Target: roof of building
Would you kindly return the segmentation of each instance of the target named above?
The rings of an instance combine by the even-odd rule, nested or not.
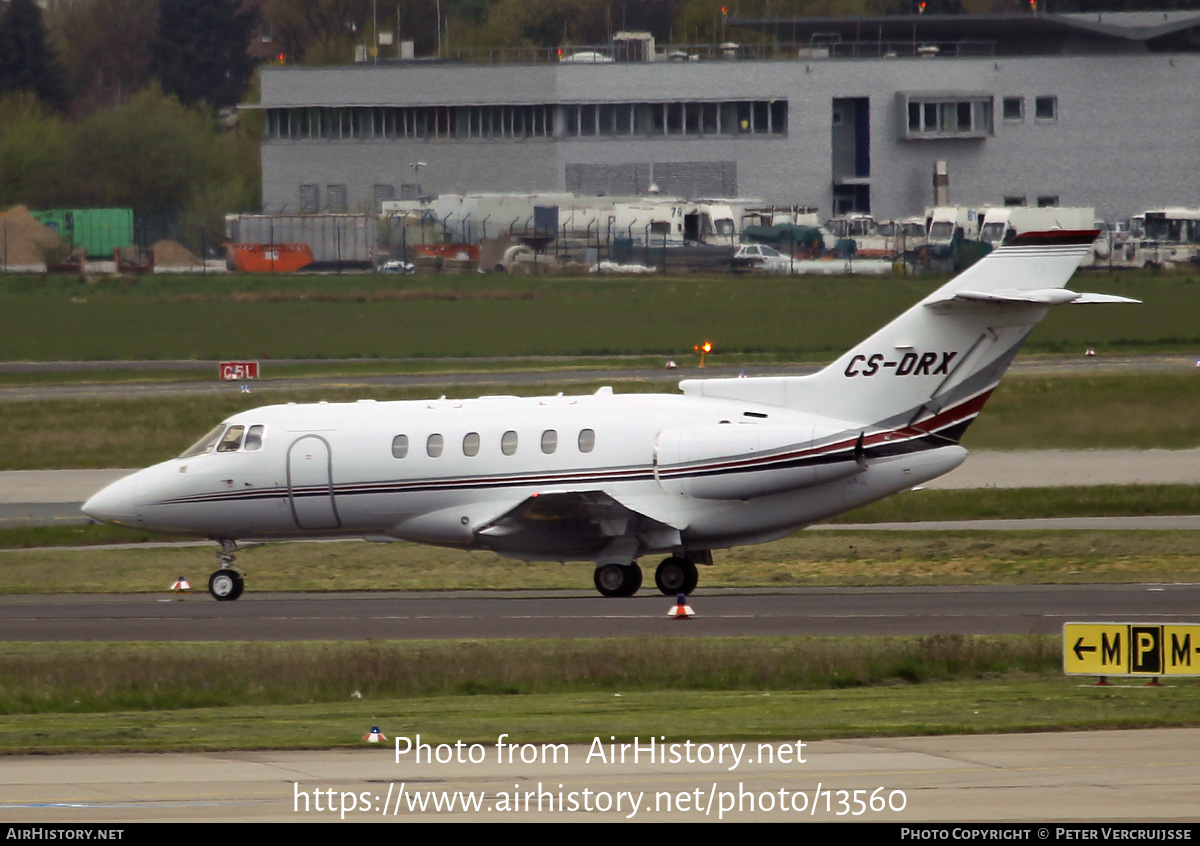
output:
[[[869,45],[929,43],[947,45],[940,52],[953,54],[1038,55],[1065,53],[1200,52],[1200,11],[1169,11],[1161,12],[1065,14],[934,15],[915,15],[836,18],[731,18],[729,25],[768,31],[777,39],[829,49],[832,56],[878,55],[880,51]],[[955,51],[952,45],[972,45]]]

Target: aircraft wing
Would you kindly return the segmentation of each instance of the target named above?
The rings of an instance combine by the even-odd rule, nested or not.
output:
[[[645,506],[652,504],[639,501],[624,504],[603,490],[542,493],[531,495],[500,516],[476,528],[475,535],[484,543],[499,551],[511,548],[534,549],[540,554],[569,556],[593,553],[623,539],[639,541],[648,545],[661,546],[665,539],[678,543],[680,529],[687,524],[677,516],[663,513],[653,516],[630,505]]]

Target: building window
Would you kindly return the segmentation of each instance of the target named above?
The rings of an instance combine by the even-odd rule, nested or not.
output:
[[[299,209],[301,213],[312,214],[316,213],[319,209],[319,190],[317,185],[313,184],[304,184],[299,186]]]
[[[464,456],[472,457],[478,454],[480,447],[480,434],[472,432],[464,436],[462,447]]]
[[[384,106],[270,108],[265,111],[264,138],[275,140],[456,139],[579,137],[681,136],[696,137],[748,134],[780,136],[787,134],[788,104],[787,99],[749,101],[705,102],[606,103],[388,107]]]
[[[326,186],[326,210],[332,213],[343,213],[347,211],[348,205],[345,184],[330,184]]]
[[[440,457],[443,451],[444,445],[444,440],[442,434],[431,434],[427,439],[427,455],[432,458]]]
[[[986,95],[939,95],[901,93],[897,95],[901,105],[902,122],[901,137],[907,139],[985,138],[993,134],[993,97]]]
[[[1007,207],[1022,207],[1026,205],[1026,197],[1023,195],[1009,195],[1004,197],[1004,205]]]
[[[1059,205],[1059,197],[1056,195],[1040,195],[1037,199],[1037,205],[1039,208],[1050,207],[1055,207]]]
[[[392,444],[392,453],[394,458],[399,459],[404,459],[408,453],[409,443],[408,436],[402,434],[394,437]]]
[[[515,431],[510,430],[503,433],[501,441],[501,449],[503,454],[507,456],[514,455],[517,449],[518,443],[518,436]]]
[[[1024,97],[1005,97],[1002,102],[1002,108],[1003,120],[1007,122],[1022,122],[1024,119]]]
[[[1057,120],[1057,97],[1053,96],[1040,96],[1035,98],[1035,120],[1042,121],[1052,122]]]

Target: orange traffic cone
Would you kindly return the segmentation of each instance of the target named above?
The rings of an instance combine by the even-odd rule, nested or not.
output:
[[[687,596],[681,593],[677,595],[676,604],[668,611],[668,616],[676,620],[688,620],[696,614],[687,602]]]

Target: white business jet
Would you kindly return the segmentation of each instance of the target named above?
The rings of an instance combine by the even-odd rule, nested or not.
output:
[[[93,496],[82,508],[92,518],[124,526],[215,539],[221,546],[208,589],[217,600],[235,600],[243,591],[243,575],[233,566],[237,543],[307,536],[405,540],[465,549],[486,549],[515,559],[595,562],[594,586],[605,596],[631,596],[643,584],[639,558],[665,554],[654,575],[663,594],[692,593],[698,581],[697,564],[712,564],[712,550],[778,539],[817,521],[924,483],[957,467],[968,455],[958,441],[989,397],[1030,331],[1054,304],[1137,301],[1063,289],[1095,239],[1095,232],[1055,231],[1019,235],[928,296],[824,369],[808,376],[683,380],[680,395],[616,395],[607,387],[592,395],[273,405],[233,415],[179,456],[119,480]]]

